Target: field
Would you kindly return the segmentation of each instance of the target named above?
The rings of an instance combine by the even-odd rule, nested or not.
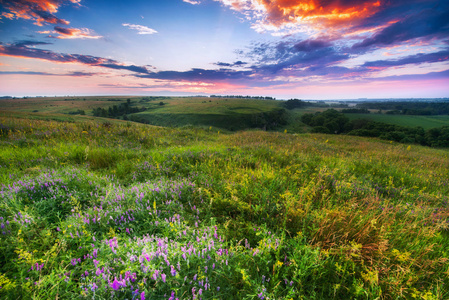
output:
[[[449,299],[449,151],[350,136],[253,131],[224,134],[214,127],[165,128],[88,116],[71,116],[9,111],[0,113],[0,287],[0,299],[351,299]],[[227,103],[219,103],[217,114]]]
[[[348,118],[353,119],[367,119],[379,122],[396,125],[408,127],[421,127],[425,129],[429,129],[444,126],[449,126],[449,115],[420,116],[410,115],[397,115],[379,114],[373,113],[371,114],[345,114]]]
[[[97,107],[104,107],[106,108],[113,105],[113,104],[125,102],[128,97],[73,97],[67,96],[69,97],[52,97],[32,98],[0,99],[1,111],[12,112],[29,112],[49,114],[68,114],[68,113],[79,109],[89,111]],[[107,101],[111,99],[117,101]]]

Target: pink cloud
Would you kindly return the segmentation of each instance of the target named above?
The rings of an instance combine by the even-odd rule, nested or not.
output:
[[[68,21],[59,18],[55,16],[61,6],[68,3],[74,4],[78,4],[81,0],[23,0],[19,1],[2,1],[2,5],[10,12],[3,12],[1,16],[5,18],[12,19],[24,19],[33,20],[35,25],[42,26],[45,24],[59,24],[68,25],[69,23]]]

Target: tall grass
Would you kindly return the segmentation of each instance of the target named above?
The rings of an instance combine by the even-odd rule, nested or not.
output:
[[[7,299],[91,298],[150,299],[447,299],[449,295],[449,234],[449,152],[445,151],[354,137],[312,134],[293,135],[284,133],[253,131],[225,134],[211,128],[162,128],[120,122],[101,123],[93,121],[59,122],[1,116],[0,159],[0,287],[0,297]]]

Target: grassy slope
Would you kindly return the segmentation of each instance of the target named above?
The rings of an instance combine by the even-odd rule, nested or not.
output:
[[[351,299],[398,298],[445,299],[449,297],[448,233],[449,151],[397,144],[364,138],[329,135],[296,135],[255,131],[224,135],[215,130],[160,128],[123,122],[103,123],[76,118],[70,123],[1,116],[0,164],[2,236],[0,242],[0,295],[6,299],[93,298],[130,298],[144,295],[148,299],[167,299],[172,293],[181,300],[200,296],[206,299],[291,299]]]
[[[160,101],[156,101],[152,104],[146,104],[149,110],[136,114],[154,125],[171,126],[181,126],[190,125],[222,128],[230,130],[241,130],[249,127],[251,119],[255,115],[276,110],[280,108],[278,101],[270,100],[233,99],[211,98],[203,98],[174,98],[163,100],[164,106],[158,106]]]

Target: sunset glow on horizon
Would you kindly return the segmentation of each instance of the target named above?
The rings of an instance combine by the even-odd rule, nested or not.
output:
[[[0,0],[0,96],[109,95],[261,95],[279,98],[324,99],[385,98],[438,98],[449,97],[449,2],[434,0],[329,0],[166,0],[162,1],[60,0]]]

